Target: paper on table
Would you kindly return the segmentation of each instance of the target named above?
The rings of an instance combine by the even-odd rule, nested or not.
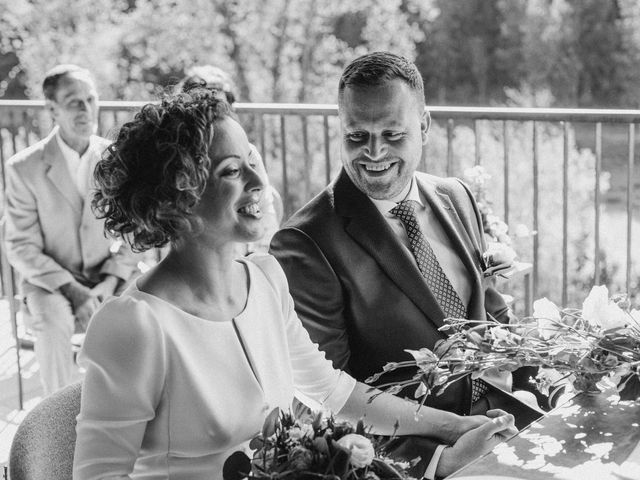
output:
[[[506,476],[488,475],[472,475],[470,476],[455,477],[455,480],[527,480],[521,477]]]
[[[619,475],[621,480],[637,478],[638,472],[640,472],[640,443],[638,443],[627,459],[620,465],[619,470],[616,474]]]

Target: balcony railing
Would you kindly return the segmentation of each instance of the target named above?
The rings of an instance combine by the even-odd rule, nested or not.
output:
[[[517,241],[521,259],[533,263],[533,298],[544,294],[565,305],[591,285],[608,282],[615,290],[637,294],[640,272],[633,246],[635,214],[635,125],[640,122],[640,110],[485,108],[463,107],[431,107],[430,112],[435,123],[419,169],[440,175],[462,176],[464,169],[474,165],[484,165],[494,175],[487,191],[495,213],[512,226],[522,222],[536,235]],[[236,104],[236,110],[251,139],[262,153],[272,182],[281,193],[287,217],[329,183],[340,169],[340,143],[336,105],[280,104],[242,104]],[[0,101],[0,161],[1,167],[13,153],[36,141],[49,131],[51,126],[41,101]],[[145,102],[101,102],[100,132],[108,137]],[[603,167],[603,157],[616,168],[608,191],[602,186],[608,178]],[[589,146],[588,150],[576,148],[577,143]],[[611,157],[607,149],[618,152]],[[618,223],[605,222],[615,217]],[[4,189],[4,171],[2,167],[2,185]]]

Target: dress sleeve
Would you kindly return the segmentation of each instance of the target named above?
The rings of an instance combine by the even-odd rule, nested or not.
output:
[[[293,300],[289,293],[286,277],[277,261],[270,255],[255,255],[253,260],[263,271],[276,290],[280,294],[292,369],[294,378],[294,386],[301,400],[309,399],[319,404],[324,409],[337,413],[341,410],[355,387],[356,380],[345,372],[333,368],[332,364],[318,348],[318,345],[312,342],[296,313]]]
[[[82,388],[81,409],[77,421],[77,437],[74,460],[74,480],[81,480],[113,478],[128,478],[134,467],[148,422],[155,417],[155,412],[163,391],[167,364],[165,344],[162,332],[147,305],[126,295],[107,301],[91,320],[79,362],[86,372]]]

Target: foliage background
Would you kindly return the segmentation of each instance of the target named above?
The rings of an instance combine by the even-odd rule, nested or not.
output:
[[[123,0],[0,0],[0,99],[41,98],[40,83],[45,71],[57,63],[70,62],[84,65],[95,73],[103,100],[151,100],[182,77],[193,64],[214,64],[230,72],[237,85],[239,100],[246,102],[335,103],[339,75],[346,62],[367,51],[382,49],[398,52],[415,61],[424,76],[428,105],[507,105],[537,107],[639,107],[640,95],[640,3],[631,0]],[[586,286],[593,282],[593,156],[587,127],[576,126],[571,129],[570,156],[570,304],[578,304]],[[561,181],[559,169],[563,151],[561,126],[546,124],[540,135],[541,261],[538,293],[558,301],[561,268]],[[290,119],[287,137],[290,191],[287,199],[290,213],[325,185],[322,133],[320,122]],[[510,226],[523,223],[531,227],[531,124],[511,124]],[[620,151],[619,132],[604,137],[605,167],[613,171],[604,212],[609,222],[619,218],[609,229],[625,231],[624,218],[620,217],[621,187],[625,181],[619,164],[624,162],[624,148]],[[494,210],[502,214],[502,126],[483,122],[480,158],[495,181]],[[604,279],[614,291],[624,290],[624,234],[602,241],[607,260],[603,270]],[[458,175],[474,162],[474,136],[469,124],[460,123],[454,131],[454,174]],[[446,173],[446,126],[435,124],[426,153],[426,168],[435,173]],[[276,187],[282,188],[278,127],[274,118],[263,151]],[[335,175],[340,165],[336,125],[331,118],[331,173]],[[518,245],[523,260],[530,259],[531,238]],[[245,118],[250,135],[256,142],[255,119]],[[637,290],[640,270],[634,267],[632,290]],[[300,135],[309,135],[309,148],[303,149]]]

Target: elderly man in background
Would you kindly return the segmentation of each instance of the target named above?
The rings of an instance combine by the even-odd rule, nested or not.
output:
[[[98,96],[93,78],[89,71],[74,65],[58,65],[46,74],[43,84],[46,105],[56,125],[47,137],[13,156],[6,166],[6,250],[9,261],[22,278],[21,288],[27,311],[25,322],[35,335],[35,350],[45,394],[49,394],[74,380],[74,367],[71,338],[75,331],[85,329],[91,316],[104,299],[114,294],[135,272],[135,258],[127,248],[106,238],[103,231],[104,222],[95,218],[91,210],[93,170],[109,141],[95,135],[98,117]]]

